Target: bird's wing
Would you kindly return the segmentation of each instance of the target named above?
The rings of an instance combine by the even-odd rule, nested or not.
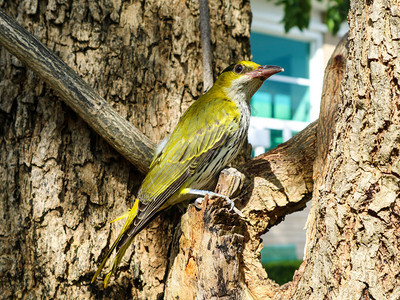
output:
[[[159,156],[162,154],[165,147],[169,140],[170,136],[171,135],[168,135],[157,145],[155,153],[153,158],[149,169],[151,169],[152,168],[154,163],[158,160]]]
[[[144,228],[156,215],[159,210],[170,197],[181,188],[184,183],[193,175],[196,170],[208,162],[208,158],[223,145],[231,131],[237,130],[240,116],[234,103],[225,99],[214,99],[212,104],[214,108],[212,111],[203,109],[205,103],[197,102],[203,99],[199,98],[182,117],[161,153],[156,157],[152,164],[149,172],[142,184],[138,194],[140,202],[139,209],[135,220],[120,241],[117,247],[117,250]]]

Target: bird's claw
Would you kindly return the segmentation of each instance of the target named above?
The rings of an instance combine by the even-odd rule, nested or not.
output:
[[[194,206],[195,204],[196,209],[201,210],[201,207],[198,205],[201,205],[204,199],[205,198],[197,198],[194,202]]]
[[[232,210],[238,215],[243,218],[245,217],[241,211],[235,207],[234,202],[234,201],[229,198],[225,196],[221,198],[223,198],[226,202],[225,205],[230,205],[230,207],[228,211],[232,211]]]
[[[223,195],[210,192],[204,195],[208,195],[208,197],[218,197],[222,198],[226,201],[224,205],[229,205],[230,207],[228,210],[229,212],[233,210],[237,215],[244,218],[244,216],[241,211],[236,208],[234,204],[234,201],[232,200],[228,197],[224,195]],[[201,210],[201,206],[200,206],[204,200],[204,197],[198,197],[194,202],[194,207],[195,205],[196,209]],[[201,194],[197,193],[195,194],[199,195]]]
[[[230,205],[229,211],[233,211],[231,210],[235,207],[234,205],[234,201],[229,198],[225,196],[225,197],[222,198],[226,201],[225,205],[227,206]]]
[[[228,211],[232,211],[238,215],[243,218],[245,217],[241,211],[235,207],[234,202],[234,201],[230,199],[227,197],[223,199],[227,200],[225,205],[230,205],[230,207]]]

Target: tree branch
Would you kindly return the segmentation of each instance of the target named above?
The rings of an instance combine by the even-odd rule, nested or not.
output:
[[[338,111],[338,107],[342,101],[340,94],[340,86],[345,70],[346,64],[346,60],[348,56],[348,32],[341,40],[335,49],[329,61],[325,71],[324,78],[323,94],[321,99],[320,114],[318,121],[316,158],[314,164],[314,172],[313,170],[314,183],[317,187],[322,185],[325,176],[322,174],[326,173],[326,160],[334,132],[337,120],[335,113]],[[315,204],[313,201],[307,223],[307,239],[306,248],[309,247],[315,233]],[[318,198],[319,190],[314,188],[313,195],[314,200]]]
[[[213,85],[212,59],[211,41],[210,21],[209,11],[208,0],[200,0],[200,20],[201,42],[202,47],[203,67],[203,81],[204,83],[203,90],[206,91]]]
[[[0,44],[24,63],[31,69],[60,95],[63,101],[68,105],[102,137],[113,147],[136,167],[141,173],[147,173],[153,154],[155,146],[153,142],[143,134],[139,130],[126,120],[117,112],[96,92],[86,83],[69,67],[31,34],[0,9]]]

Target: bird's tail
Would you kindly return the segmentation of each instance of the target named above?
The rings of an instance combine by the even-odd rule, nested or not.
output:
[[[132,208],[126,213],[122,216],[112,221],[113,222],[124,218],[128,218],[127,219],[119,235],[108,252],[106,256],[103,260],[101,264],[92,278],[91,283],[93,283],[96,279],[104,267],[109,258],[121,239],[124,235],[132,223],[136,216],[138,211],[139,201],[140,200],[136,199]],[[113,261],[111,270],[107,274],[104,280],[104,287],[106,287],[111,276],[113,274],[125,253],[126,250],[130,245],[133,239],[122,246],[118,251]]]

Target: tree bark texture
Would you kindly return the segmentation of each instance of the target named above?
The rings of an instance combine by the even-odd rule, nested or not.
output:
[[[280,296],[285,299],[400,299],[400,293],[400,168],[399,145],[400,137],[399,58],[400,18],[400,9],[398,1],[352,1],[349,16],[350,29],[348,44],[348,58],[345,63],[345,70],[340,88],[341,102],[338,106],[337,118],[329,148],[326,153],[325,167],[314,170],[314,176],[318,175],[320,179],[315,181],[313,197],[314,218],[309,227],[306,258],[288,292]]]
[[[143,176],[104,141],[31,71],[5,50],[0,50],[0,186],[0,289],[2,298],[55,298],[59,299],[88,298],[115,298],[160,299],[164,297],[165,284],[172,268],[173,237],[178,238],[180,213],[174,209],[162,215],[137,237],[121,264],[119,273],[105,291],[100,281],[90,286],[90,279],[122,226],[122,221],[109,225],[109,221],[125,212],[132,205],[132,201]],[[97,1],[0,1],[0,6],[53,51],[99,93],[113,108],[156,143],[173,129],[182,113],[202,92],[202,67],[198,1],[192,1]],[[216,74],[235,60],[249,58],[250,9],[248,2],[234,1],[210,1],[211,39]]]
[[[399,276],[400,270],[399,251],[400,205],[399,198],[400,158],[398,149],[399,135],[399,7],[396,1],[352,1],[349,17],[350,27],[348,46],[337,50],[326,71],[321,118],[289,141],[240,167],[241,173],[231,169],[223,171],[216,190],[235,198],[244,218],[227,211],[220,200],[206,199],[200,211],[190,205],[182,216],[176,208],[164,213],[136,238],[107,289],[103,289],[101,281],[89,284],[92,275],[122,226],[122,222],[107,223],[130,207],[142,176],[100,138],[30,71],[2,48],[0,54],[0,212],[0,275],[0,290],[3,298],[49,298],[220,299],[400,299]],[[198,2],[180,2],[84,1],[51,1],[47,2],[29,1],[0,2],[2,7],[56,53],[93,87],[125,118],[156,142],[172,130],[181,114],[201,92],[201,57]],[[308,240],[305,260],[291,282],[281,287],[269,279],[260,262],[261,234],[280,222],[286,214],[303,208],[312,195],[314,203],[308,225]],[[248,2],[210,2],[212,43],[217,74],[228,62],[248,57],[250,13]]]
[[[32,70],[52,88],[60,95],[62,100],[80,116],[93,129],[139,170],[143,173],[147,173],[155,148],[154,143],[123,117],[109,104],[77,74],[69,67],[56,55],[45,46],[17,22],[0,9],[0,44]]]

